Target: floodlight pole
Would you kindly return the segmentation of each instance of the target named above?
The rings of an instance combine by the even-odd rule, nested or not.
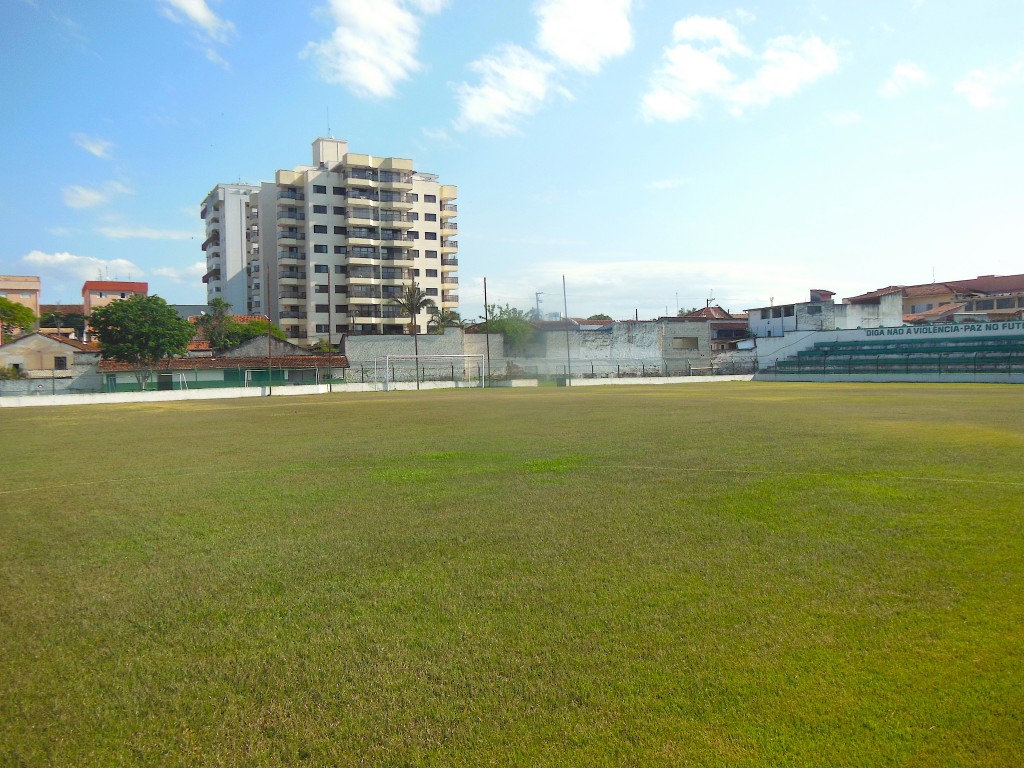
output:
[[[269,315],[264,314],[263,317],[267,319],[268,326],[267,330],[268,346],[267,358],[268,362],[268,398],[272,393],[272,346],[271,323]]]
[[[570,346],[569,323],[569,319],[567,307],[566,288],[566,283],[564,273],[563,275],[563,303],[565,318],[565,328],[567,352],[567,370],[566,385],[571,387],[571,363]]]

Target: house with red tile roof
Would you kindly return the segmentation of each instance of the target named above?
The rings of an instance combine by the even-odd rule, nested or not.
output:
[[[939,322],[948,315],[953,319],[948,309],[940,309],[956,304],[961,304],[957,311],[975,315],[988,312],[1000,315],[999,319],[1012,319],[1020,316],[1020,310],[1024,310],[1024,274],[1002,276],[990,275],[969,279],[913,285],[895,285],[846,299],[848,303],[869,300],[882,295],[899,294],[902,302],[904,321],[910,323]]]
[[[99,347],[53,333],[33,332],[22,336],[0,347],[0,367],[10,367],[20,371],[32,380],[40,380],[43,384],[42,391],[48,394],[59,387],[60,391],[96,391],[99,384],[96,369],[102,355]]]

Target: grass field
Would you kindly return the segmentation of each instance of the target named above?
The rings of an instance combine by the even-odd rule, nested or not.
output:
[[[0,481],[0,765],[791,766],[1016,766],[1024,758],[1024,388],[993,385],[827,385],[725,383],[709,385],[392,393],[124,406],[5,409],[0,416],[5,449]]]

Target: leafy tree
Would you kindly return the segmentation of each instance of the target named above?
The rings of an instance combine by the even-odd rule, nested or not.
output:
[[[244,322],[239,322],[232,319],[228,336],[228,347],[233,347],[255,338],[267,335],[269,324],[270,335],[281,340],[286,340],[286,336],[280,327],[263,319],[255,319]]]
[[[196,321],[196,326],[210,343],[211,348],[217,352],[232,346],[228,339],[232,324],[236,324],[234,320],[230,315],[231,304],[222,298],[214,298],[209,303],[210,311],[200,316]]]
[[[444,309],[439,309],[435,307],[431,312],[432,317],[429,325],[434,328],[434,333],[443,334],[446,327],[464,327],[465,324],[460,315],[457,311]]]
[[[45,328],[70,329],[75,331],[78,338],[83,338],[86,321],[85,314],[55,310],[43,314],[40,319],[40,326]]]
[[[31,330],[36,322],[36,318],[31,309],[8,299],[0,296],[0,330],[4,341],[9,340],[17,327],[25,331]]]
[[[489,333],[498,333],[502,335],[509,350],[514,354],[520,354],[524,352],[527,345],[533,337],[534,329],[530,322],[530,313],[505,304],[504,308],[493,304],[488,306],[489,320],[483,324],[482,330]]]
[[[146,296],[137,295],[94,309],[89,319],[89,325],[101,345],[103,358],[131,364],[142,392],[152,373],[151,369],[162,359],[184,354],[193,336],[193,325],[179,317],[176,311],[157,295]]]
[[[11,380],[20,380],[27,379],[28,377],[27,373],[19,369],[12,366],[0,366],[0,381]]]
[[[601,313],[590,316],[586,319],[589,321],[612,321],[613,318],[606,314]]]
[[[689,308],[680,308],[677,313],[677,316],[682,317],[694,312],[698,311],[699,308],[695,307]]]

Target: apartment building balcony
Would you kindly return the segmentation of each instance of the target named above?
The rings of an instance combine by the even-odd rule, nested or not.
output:
[[[453,256],[446,256],[441,258],[441,263],[442,269],[446,269],[457,268],[459,263],[457,257]]]
[[[409,233],[393,230],[381,230],[380,235],[380,241],[388,243],[393,243],[397,242],[402,243],[413,243],[417,241],[408,234]]]
[[[307,319],[307,313],[296,310],[284,310],[279,312],[279,318],[283,320],[288,319],[298,319],[302,320]]]
[[[442,239],[440,246],[440,250],[442,254],[446,254],[457,253],[458,249],[458,242],[453,240]]]
[[[348,187],[365,188],[377,187],[378,176],[376,171],[372,169],[350,168],[341,175]]]
[[[289,201],[305,201],[305,195],[300,191],[292,189],[283,189],[278,192],[277,197],[280,205],[283,200],[285,205]]]
[[[408,194],[403,192],[387,191],[382,191],[379,198],[381,207],[384,208],[399,210],[410,210],[413,204],[412,197]]]
[[[408,213],[399,211],[384,210],[380,212],[379,221],[384,225],[394,228],[410,229],[414,225],[414,221]]]
[[[458,205],[451,203],[441,204],[440,211],[441,218],[452,217],[458,215]]]
[[[443,218],[440,224],[441,234],[457,234],[458,226],[456,222],[449,220],[445,220]]]
[[[394,190],[411,191],[413,186],[412,179],[412,174],[407,172],[387,171],[380,171],[378,177],[381,190]]]
[[[380,288],[373,286],[364,286],[352,286],[349,290],[348,295],[350,300],[364,303],[368,301],[381,301]]]
[[[221,278],[221,270],[218,268],[209,271],[203,276],[202,281],[204,284],[208,284],[212,282],[219,282]]]
[[[208,209],[207,205],[204,204],[201,209],[200,214],[200,218],[203,220],[207,219],[206,218],[208,213]]]
[[[202,245],[201,250],[205,252],[210,246],[220,246],[220,234],[219,230],[209,235]]]
[[[283,251],[278,253],[278,260],[286,262],[299,262],[308,260],[306,252],[299,252]]]
[[[286,301],[305,300],[307,296],[306,292],[302,291],[286,290],[279,293],[279,300]]]
[[[305,212],[292,209],[288,209],[277,212],[277,221],[285,221],[289,220],[302,221],[306,220],[306,216]]]
[[[358,201],[358,205],[363,205],[376,206],[380,200],[376,190],[347,188],[345,195],[346,199],[350,201]]]
[[[284,244],[292,242],[296,243],[307,240],[304,232],[300,232],[293,230],[283,230],[278,233],[278,241]]]
[[[441,301],[443,306],[453,305],[457,305],[459,301],[459,296],[452,292],[446,291],[442,291]]]
[[[350,206],[346,213],[346,220],[350,225],[359,226],[374,226],[379,219],[379,213],[377,209],[367,206]]]
[[[307,276],[305,272],[283,272],[279,274],[278,279],[279,285],[288,285],[297,286],[305,283]]]
[[[454,275],[449,273],[445,273],[441,275],[441,281],[443,286],[452,285],[457,286],[459,282],[459,278]]]

